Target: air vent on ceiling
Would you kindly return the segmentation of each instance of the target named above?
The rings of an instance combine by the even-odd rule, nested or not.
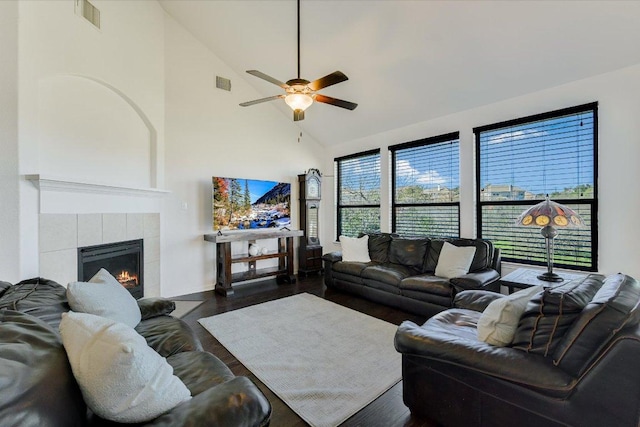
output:
[[[100,11],[92,4],[87,0],[75,0],[75,10],[76,14],[83,17],[96,27],[100,29]]]
[[[224,78],[225,77],[216,76],[216,88],[228,91],[231,91],[231,83],[230,79]]]

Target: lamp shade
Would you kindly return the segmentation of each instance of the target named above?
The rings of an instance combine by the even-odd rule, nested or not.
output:
[[[309,94],[303,93],[291,93],[285,96],[285,102],[294,110],[300,110],[305,111],[313,102],[313,98]]]
[[[531,207],[522,213],[516,220],[516,224],[524,226],[529,226],[544,227],[548,226],[559,227],[585,227],[584,219],[573,210],[565,206],[550,200],[547,195],[546,200]]]

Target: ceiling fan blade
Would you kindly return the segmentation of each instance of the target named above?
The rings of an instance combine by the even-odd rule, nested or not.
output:
[[[285,95],[276,95],[274,96],[268,97],[241,103],[239,105],[244,107],[253,105],[278,99],[284,98]]]
[[[328,75],[318,79],[312,82],[307,85],[311,90],[316,91],[329,86],[348,80],[348,77],[340,71],[336,71]]]
[[[285,89],[289,88],[289,85],[263,73],[259,71],[255,70],[247,70],[246,72],[257,77],[262,79],[279,86]]]
[[[326,96],[319,94],[315,94],[315,100],[319,102],[328,104],[336,106],[350,110],[354,110],[358,105],[358,104],[347,101]]]

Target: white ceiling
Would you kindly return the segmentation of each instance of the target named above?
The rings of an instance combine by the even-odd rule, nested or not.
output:
[[[301,77],[311,81],[337,70],[344,72],[350,80],[322,90],[322,94],[359,103],[354,111],[316,103],[307,110],[305,120],[298,122],[303,131],[325,145],[337,144],[494,102],[640,63],[640,1],[391,1],[301,0]],[[279,87],[247,74],[245,70],[256,69],[284,82],[296,77],[296,0],[268,1],[159,0],[163,8],[265,97],[283,93]],[[292,120],[292,113],[281,99],[247,108],[278,108]]]

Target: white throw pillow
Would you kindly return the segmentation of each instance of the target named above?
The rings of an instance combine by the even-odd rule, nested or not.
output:
[[[369,254],[368,245],[369,235],[364,235],[363,237],[357,238],[342,236],[338,237],[342,248],[342,261],[351,262],[370,262],[371,260]]]
[[[448,242],[445,242],[440,253],[435,271],[436,276],[449,279],[467,274],[473,260],[476,250],[475,246],[458,247]]]
[[[489,344],[502,347],[510,345],[513,341],[518,325],[519,321],[527,306],[528,301],[534,296],[543,290],[543,286],[535,286],[523,289],[505,297],[492,301],[486,308],[480,318],[477,325],[478,338],[483,341]]]
[[[190,392],[181,380],[173,374],[173,370],[166,360],[148,346],[144,338],[127,325],[103,317],[82,313],[71,312],[63,314],[60,326],[61,337],[75,378],[79,385],[85,401],[91,410],[102,418],[123,423],[145,422],[154,419],[190,398]]]
[[[87,282],[75,282],[69,283],[66,292],[68,301],[70,306],[73,311],[92,314],[104,317],[124,323],[133,328],[141,321],[141,313],[138,305],[134,297],[105,269],[102,269]]]

